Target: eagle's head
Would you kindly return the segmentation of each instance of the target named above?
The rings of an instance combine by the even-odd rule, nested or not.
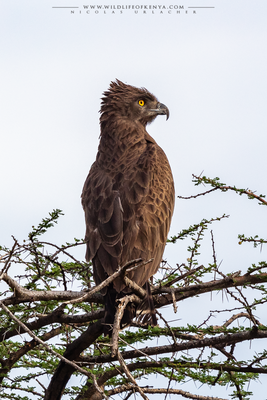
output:
[[[101,109],[100,111],[101,115],[100,121],[103,122],[112,117],[112,116],[126,118],[132,121],[138,121],[145,127],[147,123],[151,123],[155,119],[157,115],[166,115],[167,120],[169,117],[169,110],[163,103],[158,102],[157,98],[146,89],[142,88],[140,89],[126,84],[118,80],[111,82],[110,87],[107,91],[104,92],[104,97],[102,98]]]

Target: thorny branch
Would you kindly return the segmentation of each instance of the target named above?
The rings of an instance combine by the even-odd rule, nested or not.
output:
[[[197,176],[193,174],[192,175],[194,179],[193,182],[195,182],[195,185],[204,184],[208,184],[212,186],[213,188],[204,192],[186,197],[182,196],[178,196],[178,198],[185,199],[197,198],[197,197],[205,195],[217,190],[221,190],[221,191],[225,192],[229,190],[234,191],[240,195],[245,194],[247,195],[249,199],[253,199],[253,198],[257,199],[260,203],[261,204],[267,205],[267,201],[264,199],[265,195],[258,195],[254,192],[249,189],[240,189],[234,186],[226,185],[220,182],[218,178],[212,179],[208,178],[204,176]]]
[[[85,370],[81,368],[76,364],[72,362],[53,350],[42,340],[34,334],[31,330],[27,328],[27,326],[23,323],[17,318],[16,318],[14,314],[10,312],[10,310],[4,305],[2,301],[0,301],[0,306],[9,316],[12,319],[21,327],[22,327],[24,331],[28,333],[33,339],[44,347],[45,347],[47,351],[68,364],[69,364],[83,374],[89,377],[91,377],[91,373],[89,373]]]
[[[134,386],[134,389],[138,392],[139,392],[141,396],[144,400],[148,400],[147,396],[145,396],[144,392],[141,388],[137,383],[135,380],[127,367],[126,363],[125,363],[123,358],[120,353],[118,349],[117,351],[117,356],[121,366],[126,375],[130,381]]]
[[[267,339],[267,330],[258,330],[255,326],[252,329],[241,333],[225,334],[209,338],[191,340],[187,342],[183,343],[175,343],[170,345],[166,345],[149,347],[142,348],[138,350],[133,350],[125,351],[123,354],[124,359],[135,358],[139,356],[141,352],[147,356],[150,356],[168,353],[173,353],[192,349],[196,349],[213,346],[214,347],[218,345],[227,346],[233,343],[238,343],[255,339]],[[109,354],[99,356],[91,357],[82,357],[82,360],[90,363],[94,363],[101,364],[110,362],[116,359]]]
[[[180,395],[183,397],[195,400],[226,400],[226,399],[215,397],[206,396],[202,396],[198,394],[194,394],[178,389],[167,389],[163,388],[155,389],[146,387],[142,387],[142,389],[144,393],[153,394],[171,394]],[[132,391],[133,390],[131,385],[122,385],[121,387],[114,389],[108,391],[108,395],[110,396],[128,391]]]
[[[110,284],[114,280],[119,276],[125,274],[129,267],[129,271],[133,270],[133,265],[135,265],[134,269],[139,268],[151,262],[152,259],[144,262],[140,259],[136,259],[129,262],[115,272],[99,285],[92,288],[87,293],[71,291],[63,290],[65,291],[53,291],[41,290],[35,291],[26,289],[19,284],[12,278],[5,273],[2,274],[2,278],[14,291],[15,296],[4,300],[4,303],[8,305],[21,302],[34,301],[60,300],[62,301],[66,300],[65,304],[72,304],[79,303],[91,300],[91,301],[95,301],[101,297],[95,295],[102,289]],[[99,301],[103,303],[103,299]]]
[[[1,272],[0,279],[1,280],[3,276],[8,270],[8,269],[10,266],[11,265],[10,262],[11,259],[13,254],[14,254],[15,249],[18,243],[16,239],[14,239],[14,243],[12,248],[10,252],[6,255],[7,257],[7,261],[6,259],[5,264]],[[6,257],[2,256],[1,259],[3,259]]]
[[[43,347],[50,353],[76,370],[90,378],[93,379],[95,389],[106,399],[108,400],[107,396],[105,394],[102,390],[98,385],[95,377],[93,373],[90,371],[85,370],[78,365],[74,362],[71,361],[55,351],[49,346],[41,339],[38,337],[24,324],[4,305],[2,301],[0,301],[0,306],[9,316],[12,319],[26,332],[38,343]]]

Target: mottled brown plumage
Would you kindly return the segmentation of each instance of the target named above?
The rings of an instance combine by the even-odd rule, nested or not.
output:
[[[82,204],[85,212],[87,249],[86,256],[87,261],[92,260],[95,284],[99,284],[128,261],[139,258],[146,260],[154,258],[153,262],[127,275],[140,286],[144,286],[151,276],[157,272],[163,254],[172,216],[174,204],[174,185],[170,166],[165,154],[152,137],[146,132],[146,125],[154,120],[158,114],[169,116],[168,108],[162,104],[150,93],[145,89],[139,89],[118,81],[111,83],[109,90],[105,92],[102,98],[100,124],[101,128],[100,141],[96,160],[92,166],[84,185],[82,196]],[[130,291],[121,279],[117,278],[111,285],[103,290],[106,301],[105,323],[113,324],[116,298]]]

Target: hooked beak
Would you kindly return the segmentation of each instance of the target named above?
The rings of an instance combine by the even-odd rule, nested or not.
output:
[[[169,108],[168,110],[167,106],[162,103],[158,103],[156,109],[151,109],[150,111],[154,113],[152,114],[161,115],[166,115],[166,120],[168,120],[169,116],[170,112],[169,114]]]

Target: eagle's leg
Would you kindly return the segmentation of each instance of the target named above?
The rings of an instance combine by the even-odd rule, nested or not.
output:
[[[146,290],[147,294],[147,301],[150,314],[150,318],[148,319],[148,323],[152,325],[150,326],[157,326],[157,321],[155,309],[153,298],[152,296],[149,282],[147,281],[145,285]]]
[[[104,335],[111,337],[112,333],[115,316],[117,309],[116,300],[125,296],[124,292],[118,293],[113,287],[112,282],[108,287],[107,293],[104,296],[105,303],[104,326]],[[136,314],[136,309],[133,303],[129,303],[126,307],[121,321],[121,327],[128,324],[132,321]]]
[[[139,304],[137,311],[137,321],[142,324],[146,324],[152,326],[157,326],[157,321],[155,308],[153,298],[151,293],[150,286],[149,282],[147,281],[144,285],[143,287],[146,291],[146,296],[143,301]]]
[[[107,336],[107,334],[110,338],[112,336],[112,332],[113,326],[116,310],[116,301],[117,293],[115,289],[114,290],[113,285],[112,283],[108,286],[108,290],[104,296],[105,304],[104,325],[104,335]]]

